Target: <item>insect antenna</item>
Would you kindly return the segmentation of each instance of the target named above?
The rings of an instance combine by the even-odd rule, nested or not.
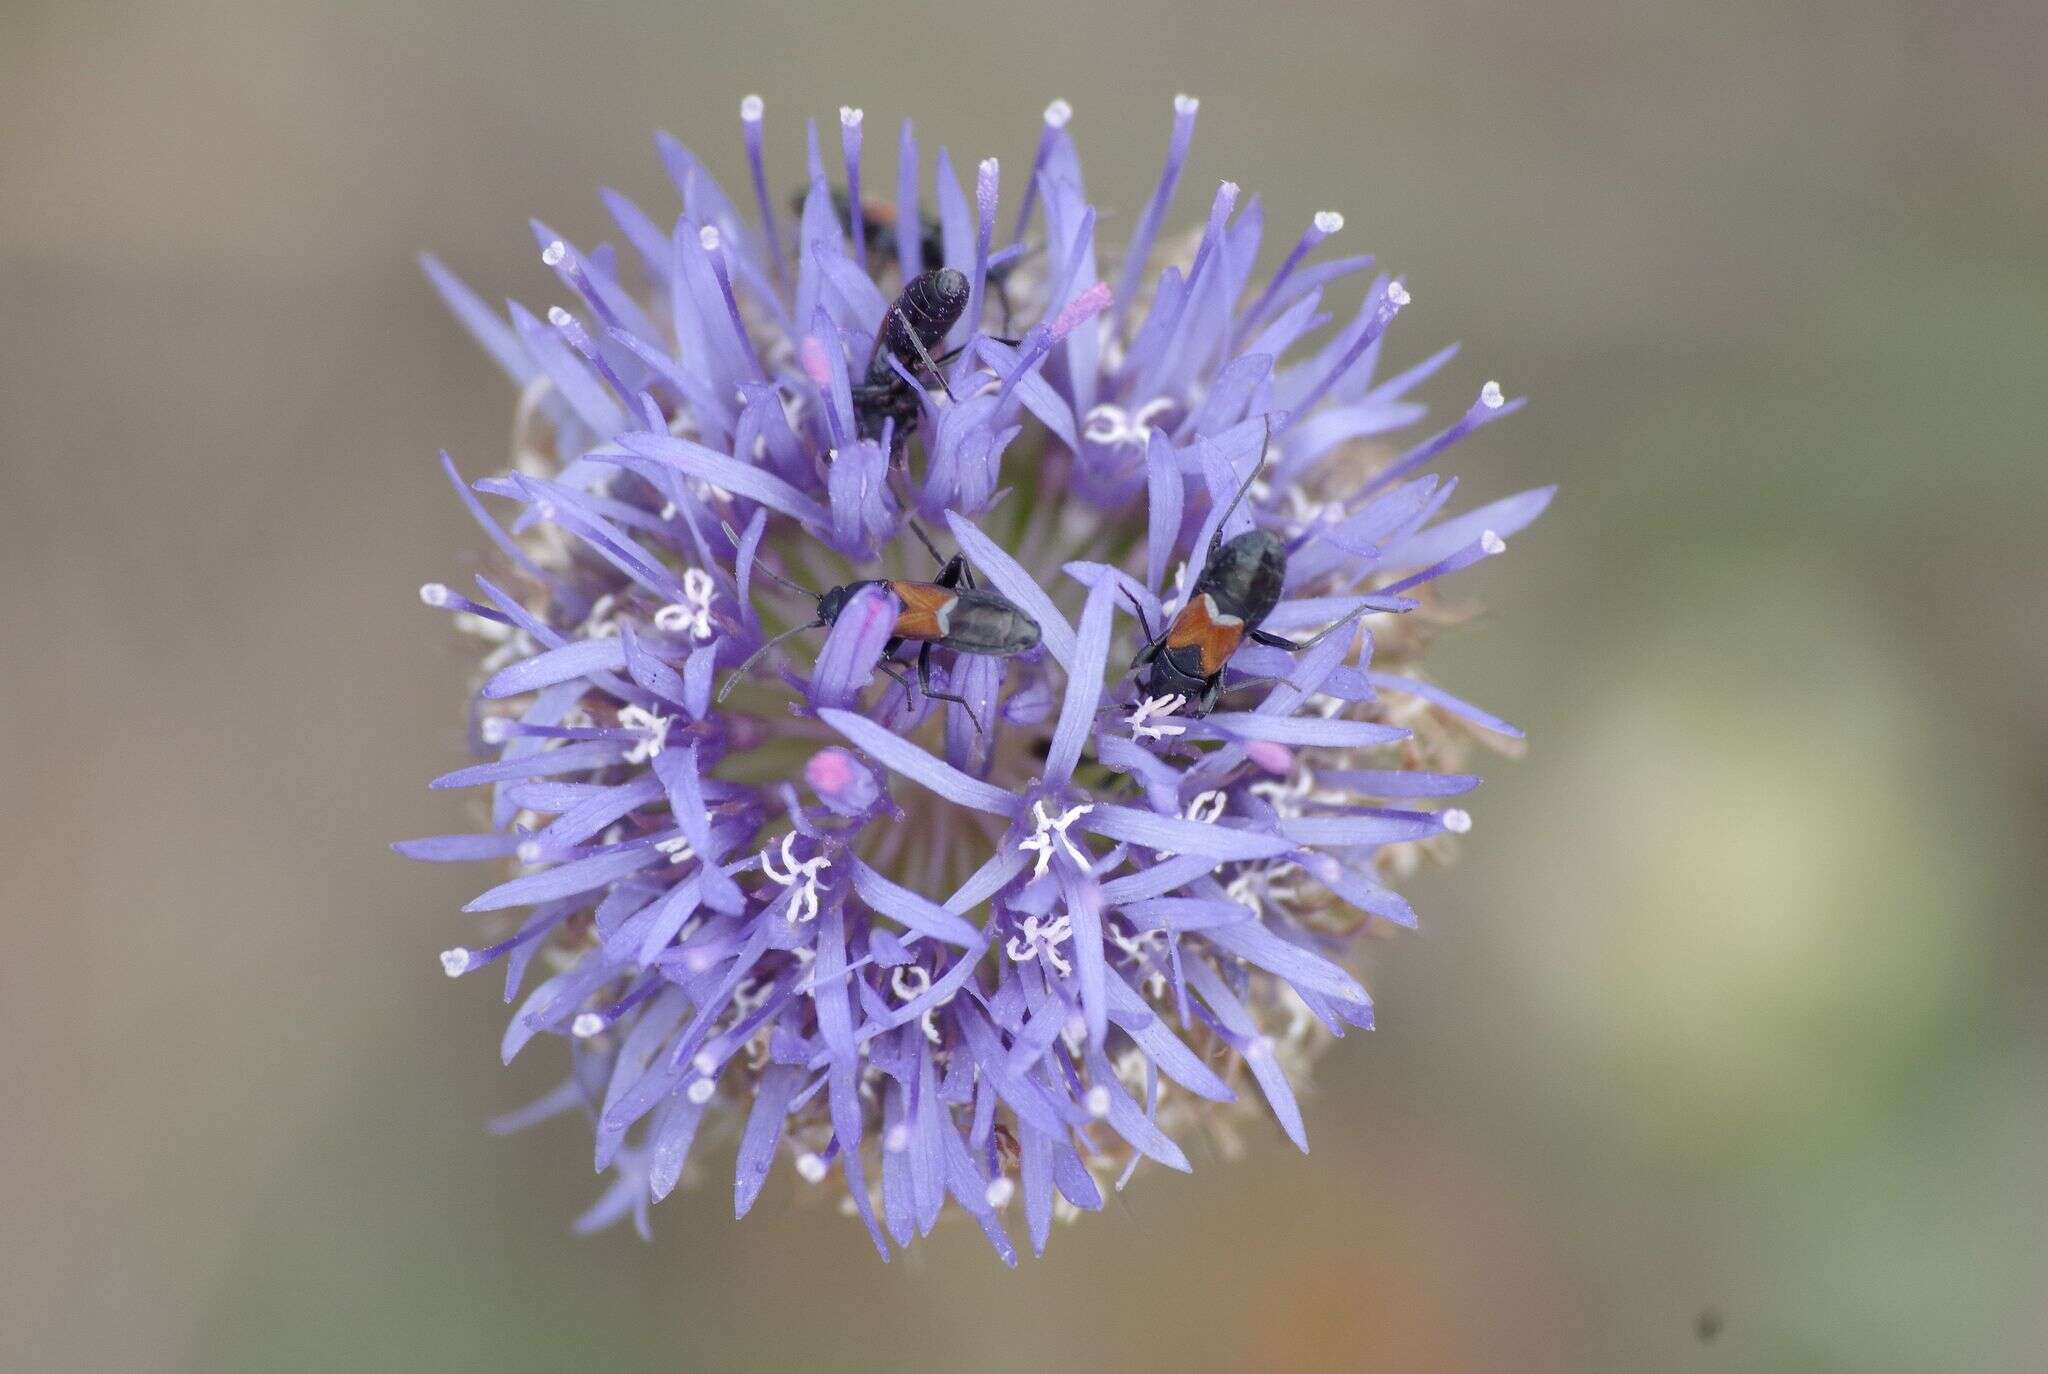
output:
[[[821,600],[820,595],[806,587],[778,574],[767,567],[757,557],[751,565],[751,571],[758,573],[786,588],[808,597],[815,602]],[[741,538],[729,521],[720,521],[721,529],[736,548],[741,544]]]
[[[917,331],[899,305],[894,312],[898,321],[902,323],[920,360],[936,377],[950,400],[957,404],[957,399],[952,392],[940,366],[933,358]]]
[[[1270,413],[1264,416],[1264,436],[1258,460],[1251,471],[1245,478],[1219,519],[1213,532],[1209,554],[1213,555],[1217,543],[1221,540],[1224,527],[1265,466],[1271,442],[1272,421]]]
[[[791,628],[772,637],[732,671],[715,699],[722,704],[742,677],[764,656],[783,641],[808,630],[822,627],[827,623],[822,620],[814,620]]]

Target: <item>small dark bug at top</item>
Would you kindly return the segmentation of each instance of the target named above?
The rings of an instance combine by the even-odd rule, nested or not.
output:
[[[947,267],[916,276],[906,285],[882,322],[863,381],[851,388],[858,434],[863,439],[878,440],[893,419],[892,451],[905,442],[921,416],[921,400],[915,388],[891,361],[896,360],[913,376],[922,368],[945,386],[940,360],[931,355],[964,313],[970,293],[967,275]]]
[[[1222,529],[1263,468],[1271,438],[1270,420],[1260,457],[1218,522],[1199,574],[1183,606],[1163,632],[1155,636],[1141,609],[1137,608],[1148,642],[1133,660],[1132,671],[1139,675],[1141,691],[1149,698],[1184,697],[1188,716],[1208,715],[1223,692],[1271,682],[1275,678],[1254,678],[1223,686],[1225,668],[1245,640],[1291,652],[1301,652],[1355,621],[1367,609],[1361,606],[1308,640],[1298,642],[1260,628],[1282,597],[1286,574],[1287,546],[1278,535],[1259,526],[1221,542]]]
[[[978,731],[984,727],[971,706],[960,694],[933,689],[930,678],[932,650],[943,647],[960,654],[1007,658],[1026,653],[1038,645],[1042,635],[1038,623],[999,593],[977,588],[961,554],[946,560],[932,582],[891,579],[868,579],[837,586],[820,595],[756,565],[765,576],[817,602],[817,618],[774,636],[732,672],[718,696],[721,703],[755,662],[785,639],[808,630],[833,625],[857,591],[881,586],[895,598],[900,608],[879,667],[910,695],[910,683],[888,663],[906,642],[920,644],[916,660],[918,688],[927,698],[961,704]],[[940,557],[921,527],[911,525],[936,560]]]

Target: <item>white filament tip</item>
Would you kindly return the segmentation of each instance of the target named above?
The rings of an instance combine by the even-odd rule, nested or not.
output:
[[[1173,103],[1176,114],[1183,116],[1191,116],[1198,110],[1200,102],[1197,97],[1183,93],[1175,95]]]
[[[709,1101],[715,1091],[715,1082],[708,1078],[699,1078],[692,1081],[686,1090],[686,1096],[691,1103],[701,1105]]]
[[[573,321],[573,316],[566,310],[559,306],[551,306],[548,311],[548,320],[555,328],[561,329],[569,327]]]
[[[1069,102],[1062,98],[1056,98],[1044,109],[1044,124],[1056,129],[1065,127],[1072,117],[1073,109]]]
[[[540,862],[543,854],[543,848],[537,840],[527,840],[522,842],[516,847],[515,855],[520,863],[530,865]]]
[[[999,160],[993,156],[982,160],[978,165],[978,172],[982,178],[993,179],[999,175]]]
[[[442,952],[439,957],[445,973],[450,978],[459,977],[469,970],[471,956],[469,951],[462,947],[455,947]]]
[[[1480,394],[1480,401],[1487,409],[1499,409],[1504,403],[1504,397],[1498,382],[1490,380],[1483,385]]]
[[[1270,1058],[1274,1050],[1274,1042],[1269,1036],[1261,1035],[1252,1039],[1245,1052],[1247,1058],[1262,1060]]]
[[[763,100],[757,93],[744,96],[740,104],[741,119],[747,122],[758,122],[762,120],[765,108]]]
[[[707,224],[701,228],[698,235],[701,247],[707,251],[715,251],[719,248],[721,241],[720,232],[716,226]]]
[[[1084,1099],[1085,1108],[1090,1116],[1099,1119],[1108,1117],[1112,1104],[1112,1097],[1108,1087],[1101,1085],[1096,1085],[1088,1090]]]
[[[1345,220],[1342,213],[1334,210],[1324,210],[1316,213],[1313,218],[1313,223],[1316,230],[1325,235],[1335,234],[1344,227]]]
[[[797,1172],[806,1182],[814,1184],[821,1182],[826,1177],[827,1165],[821,1156],[811,1152],[805,1152],[797,1157],[795,1164]]]
[[[1482,533],[1480,541],[1483,551],[1489,555],[1497,555],[1505,552],[1507,546],[1505,542],[1495,531],[1487,530]]]
[[[841,106],[839,113],[840,122],[844,128],[859,128],[864,120],[864,111],[858,108]]]
[[[1405,287],[1399,282],[1392,282],[1387,289],[1387,299],[1397,307],[1404,307],[1411,302],[1412,297]]]
[[[430,582],[422,585],[419,590],[419,595],[423,604],[430,607],[443,607],[448,604],[451,596],[450,590],[445,584]]]
[[[501,716],[491,716],[483,719],[479,727],[479,734],[484,743],[490,745],[503,744],[511,735],[511,723],[508,718]]]
[[[1452,808],[1442,812],[1441,817],[1444,828],[1451,833],[1462,834],[1469,832],[1472,827],[1472,817],[1464,809]]]
[[[991,1207],[999,1209],[1007,1205],[1014,1195],[1016,1185],[1006,1176],[999,1176],[988,1185],[985,1191],[985,1198]]]
[[[698,1073],[708,1078],[717,1069],[718,1059],[708,1050],[700,1050],[694,1057],[692,1062],[693,1066]]]
[[[889,1128],[884,1138],[884,1149],[891,1153],[900,1153],[907,1148],[909,1141],[908,1127],[900,1123]]]
[[[571,1034],[578,1039],[590,1039],[604,1030],[606,1023],[601,1015],[591,1012],[583,1012],[575,1017],[571,1025]]]
[[[565,243],[558,239],[550,242],[543,250],[541,256],[543,263],[550,267],[558,266],[564,261],[567,251]]]

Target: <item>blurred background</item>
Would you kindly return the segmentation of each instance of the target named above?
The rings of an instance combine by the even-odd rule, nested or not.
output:
[[[7,951],[0,961],[0,1366],[29,1370],[764,1368],[1596,1370],[2041,1368],[2048,1345],[2048,933],[2043,933],[2048,466],[2035,409],[2048,356],[2048,127],[2038,82],[2048,9],[1910,0],[1658,5],[1064,3],[547,7],[530,4],[12,3],[0,10],[0,748]],[[481,543],[433,466],[442,445],[475,473],[503,459],[514,397],[415,270],[430,246],[489,296],[549,297],[526,217],[588,241],[607,234],[596,186],[669,207],[650,134],[667,126],[742,185],[738,97],[766,96],[773,164],[800,179],[802,118],[858,103],[885,133],[907,112],[960,158],[1026,159],[1047,99],[1068,97],[1095,199],[1133,219],[1151,187],[1176,90],[1204,99],[1180,220],[1225,176],[1263,194],[1276,241],[1325,206],[1415,290],[1396,353],[1466,344],[1429,399],[1451,413],[1489,376],[1534,404],[1456,455],[1473,501],[1561,481],[1553,511],[1474,581],[1489,615],[1432,661],[1441,680],[1529,729],[1526,759],[1491,763],[1462,862],[1421,882],[1425,931],[1372,948],[1380,1031],[1343,1042],[1322,1066],[1305,1159],[1268,1128],[1242,1162],[1200,1157],[1192,1179],[1154,1172],[1012,1275],[964,1225],[881,1267],[859,1230],[779,1176],[740,1226],[720,1177],[657,1208],[657,1241],[566,1234],[595,1188],[581,1123],[488,1139],[482,1123],[554,1081],[544,1054],[498,1068],[496,997],[439,972],[480,872],[405,864],[386,841],[466,827],[465,802],[423,784],[459,760],[468,651],[414,589],[463,574]]]

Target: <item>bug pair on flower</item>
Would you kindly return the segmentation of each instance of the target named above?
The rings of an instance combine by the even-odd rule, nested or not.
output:
[[[1307,649],[1357,619],[1363,606],[1306,641],[1296,641],[1261,628],[1283,595],[1288,547],[1278,535],[1257,525],[1225,541],[1222,532],[1265,465],[1272,435],[1269,421],[1258,459],[1217,522],[1194,583],[1178,613],[1157,633],[1133,601],[1147,639],[1129,668],[1148,700],[1178,699],[1191,717],[1209,714],[1224,691],[1275,681],[1268,677],[1223,684],[1227,665],[1245,640],[1294,653]],[[858,592],[881,588],[898,604],[880,668],[909,695],[911,686],[892,662],[906,645],[916,644],[917,689],[928,699],[960,704],[978,732],[985,728],[964,696],[935,688],[930,677],[933,650],[1009,659],[1033,650],[1041,642],[1041,626],[1008,598],[977,586],[961,555],[944,558],[913,519],[910,527],[941,567],[934,580],[864,579],[816,593],[768,571],[770,579],[816,602],[816,617],[769,639],[735,670],[719,694],[722,702],[760,658],[793,635],[833,625]],[[921,416],[921,400],[913,383],[920,368],[946,385],[935,350],[961,317],[969,298],[968,279],[954,268],[925,271],[907,284],[879,330],[864,382],[852,392],[863,438],[889,437],[892,456]]]

